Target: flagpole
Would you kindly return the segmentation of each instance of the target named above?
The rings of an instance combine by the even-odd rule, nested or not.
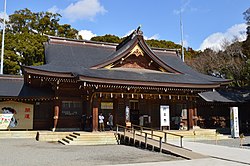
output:
[[[3,65],[4,51],[4,46],[5,32],[5,24],[6,14],[7,16],[6,11],[6,0],[4,0],[4,11],[3,24],[3,28],[2,41],[1,56],[1,65],[0,74],[3,74]]]
[[[184,56],[184,52],[183,39],[183,30],[182,17],[182,8],[180,11],[180,23],[181,37],[181,42],[182,50],[182,54],[181,58],[184,63],[184,58],[185,60]]]

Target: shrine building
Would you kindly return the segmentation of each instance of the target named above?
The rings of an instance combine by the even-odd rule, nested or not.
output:
[[[183,129],[191,129],[197,125],[197,116],[204,111],[199,105],[201,98],[199,94],[208,91],[214,91],[225,88],[230,82],[230,80],[223,79],[201,74],[185,64],[181,59],[178,50],[159,48],[152,48],[147,45],[145,41],[141,29],[136,29],[119,44],[81,40],[76,40],[50,36],[48,41],[45,45],[45,61],[44,65],[38,66],[23,66],[23,76],[1,76],[0,83],[0,107],[15,107],[15,105],[20,105],[16,110],[18,116],[19,112],[20,119],[29,120],[27,129],[40,130],[61,130],[82,129],[82,118],[85,117],[86,123],[86,129],[97,130],[98,124],[98,114],[102,112],[105,118],[105,125],[108,118],[110,112],[114,118],[114,125],[119,124],[124,125],[128,122],[153,128],[160,129],[165,120],[169,129],[178,129],[174,121],[174,117],[181,117],[181,121]],[[167,109],[168,113],[167,118],[162,121],[161,108]],[[21,115],[19,109],[24,109]]]

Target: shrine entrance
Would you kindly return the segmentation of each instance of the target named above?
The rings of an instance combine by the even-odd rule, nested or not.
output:
[[[130,110],[130,120],[132,124],[139,125],[139,116],[140,118],[139,113],[139,104],[138,100],[130,100],[129,102],[130,108],[129,106]]]

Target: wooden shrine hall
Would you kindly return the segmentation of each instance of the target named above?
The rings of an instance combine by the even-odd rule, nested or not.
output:
[[[34,89],[38,92],[28,96],[8,95],[1,95],[1,101],[10,100],[23,103],[30,103],[33,107],[33,124],[32,129],[51,129],[55,130],[64,129],[71,129],[98,130],[98,114],[102,112],[105,118],[105,125],[108,118],[110,112],[114,118],[114,125],[119,124],[123,125],[127,122],[148,127],[156,128],[160,129],[162,125],[161,118],[161,110],[162,106],[168,109],[168,127],[171,129],[180,129],[176,121],[175,117],[181,117],[181,124],[184,129],[191,129],[197,125],[197,105],[200,97],[198,93],[219,89],[227,85],[231,81],[210,76],[199,73],[188,66],[181,60],[177,50],[164,49],[160,48],[150,48],[144,40],[142,31],[138,28],[129,35],[119,44],[108,43],[83,40],[77,40],[55,37],[49,37],[48,41],[45,45],[45,64],[40,66],[26,66],[23,68],[24,76],[22,81],[18,77],[22,89],[30,90]],[[10,86],[16,80],[10,76],[4,79],[11,80]]]

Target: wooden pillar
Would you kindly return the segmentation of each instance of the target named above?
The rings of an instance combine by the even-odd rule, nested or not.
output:
[[[94,106],[93,111],[93,116],[92,114],[93,120],[93,131],[98,131],[98,108],[95,108]]]
[[[194,107],[194,112],[193,116],[194,126],[197,126],[197,119],[198,121],[197,113],[197,109],[198,108]]]
[[[193,108],[192,107],[190,108],[189,106],[188,111],[188,129],[192,129],[194,124],[193,123]]]
[[[98,113],[99,115],[98,111],[99,101],[93,98],[93,94],[92,97],[92,99],[90,103],[92,108],[92,119],[93,117],[92,122],[92,131],[98,131]]]
[[[194,126],[197,125],[197,121],[196,123],[197,119],[196,120],[197,112],[197,111],[194,104],[192,103],[188,105],[188,113],[187,111],[188,117],[188,129],[193,129]]]
[[[55,96],[56,96],[54,100],[54,114],[53,118],[54,120],[54,124],[52,129],[53,133],[56,129],[58,122],[60,107],[61,102],[58,100],[59,92],[59,86],[60,82],[58,81],[57,80],[55,87],[56,87],[55,90]]]
[[[56,129],[58,121],[59,115],[59,110],[60,110],[58,102],[55,103],[57,103],[54,107],[54,115],[53,120],[54,118],[54,123],[52,131],[54,132]]]

